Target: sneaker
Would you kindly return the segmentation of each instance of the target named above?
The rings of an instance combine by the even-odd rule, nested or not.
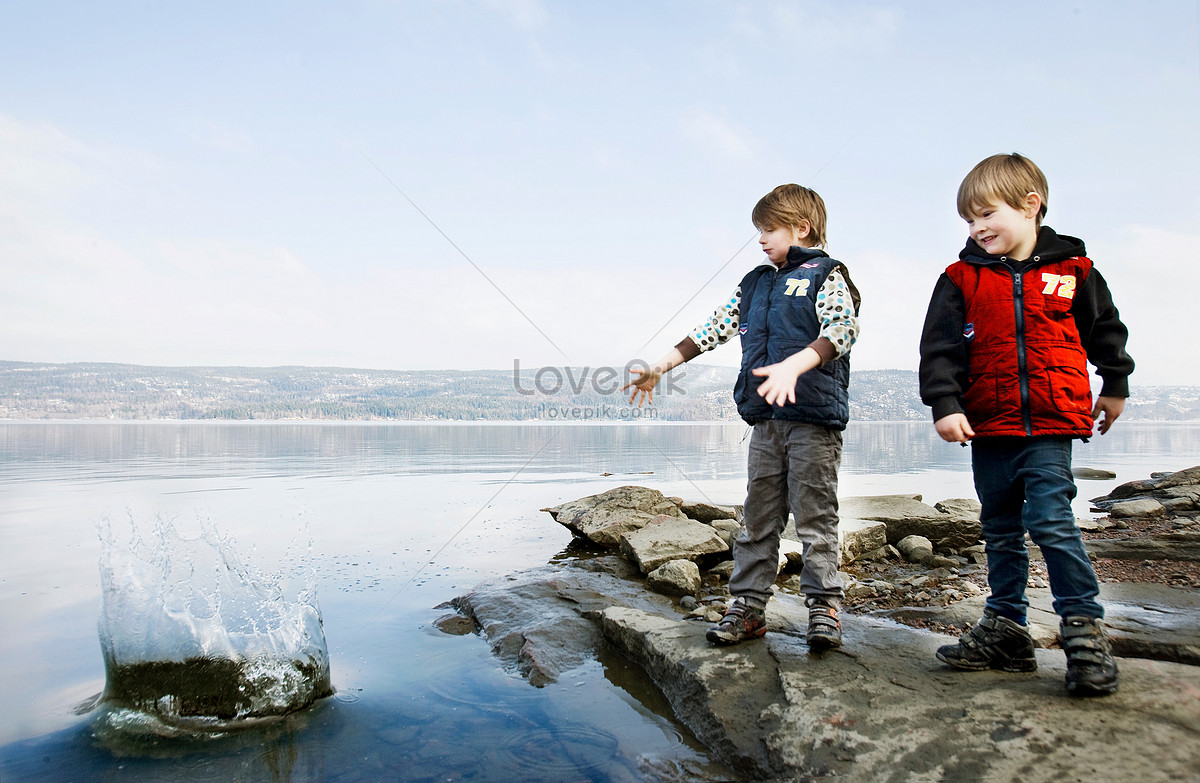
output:
[[[841,646],[842,640],[842,634],[836,606],[822,599],[812,599],[809,603],[809,618],[806,641],[812,651],[820,651]]]
[[[936,651],[936,658],[957,669],[972,671],[995,669],[1011,672],[1031,672],[1037,669],[1033,642],[1027,628],[1006,617],[1002,617],[990,610],[985,610],[984,617],[960,638],[959,644],[942,646]]]
[[[762,637],[766,631],[765,611],[752,606],[742,598],[735,598],[721,620],[707,631],[706,638],[712,644],[731,645],[747,640]]]
[[[1062,644],[1067,657],[1066,687],[1069,694],[1075,696],[1097,696],[1111,694],[1118,689],[1118,669],[1111,652],[1111,643],[1102,620],[1079,616],[1063,618],[1060,627]]]

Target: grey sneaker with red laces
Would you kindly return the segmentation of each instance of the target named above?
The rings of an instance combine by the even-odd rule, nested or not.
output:
[[[750,605],[743,597],[734,599],[720,621],[706,632],[706,638],[710,643],[722,645],[732,645],[748,640],[762,637],[766,631],[765,610]]]

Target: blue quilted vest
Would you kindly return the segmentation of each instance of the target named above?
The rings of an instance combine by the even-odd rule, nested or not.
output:
[[[742,363],[733,392],[739,415],[750,424],[769,419],[795,420],[844,430],[848,421],[849,357],[844,356],[801,375],[796,384],[796,402],[781,406],[768,404],[756,391],[764,379],[752,374],[751,370],[776,363],[803,349],[819,337],[820,324],[816,311],[816,297],[826,278],[840,263],[818,249],[792,247],[783,268],[765,265],[752,270],[742,279],[739,315]]]

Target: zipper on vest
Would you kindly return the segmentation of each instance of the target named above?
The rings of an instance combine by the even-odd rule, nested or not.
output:
[[[1021,272],[1013,270],[1013,293],[1015,313],[1015,326],[1021,411],[1023,426],[1027,436],[1032,436],[1033,432],[1030,405],[1030,395],[1027,363],[1024,313],[1023,312],[1023,276]]]

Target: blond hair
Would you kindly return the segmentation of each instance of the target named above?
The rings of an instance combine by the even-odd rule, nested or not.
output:
[[[1041,199],[1038,223],[1046,216],[1048,205],[1048,186],[1045,174],[1030,160],[1016,152],[1009,154],[999,154],[988,157],[977,164],[962,181],[957,193],[957,208],[960,216],[966,219],[980,207],[1001,201],[1018,210],[1024,209],[1027,194],[1036,193]]]
[[[813,190],[794,184],[784,184],[777,187],[758,201],[752,212],[752,224],[760,230],[766,230],[784,227],[799,229],[805,221],[809,227],[808,237],[812,247],[821,247],[825,246],[826,216],[825,205],[821,197]]]

